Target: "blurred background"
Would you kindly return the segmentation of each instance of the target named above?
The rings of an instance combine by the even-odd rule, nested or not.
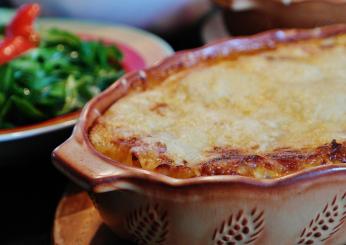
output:
[[[209,10],[209,0],[177,0],[173,1],[151,0],[129,0],[125,1],[103,0],[93,1],[95,0],[61,0],[57,1],[47,0],[35,0],[35,2],[40,4],[43,10],[42,14],[46,16],[57,17],[71,17],[81,19],[90,19],[105,22],[120,23],[147,29],[157,32],[165,33],[188,25],[200,18],[205,12]],[[16,5],[20,5],[24,3],[33,2],[29,0],[12,0],[11,2]]]
[[[210,12],[211,4],[209,0],[148,0],[143,1],[141,0],[116,1],[112,0],[100,0],[96,1],[92,0],[61,0],[57,1],[51,0],[0,0],[0,6],[5,7],[17,7],[24,3],[33,2],[39,3],[42,8],[42,16],[51,17],[60,17],[104,23],[113,24],[121,24],[133,26],[145,29],[158,34],[170,43],[175,50],[197,47],[202,44],[199,31],[202,22]]]

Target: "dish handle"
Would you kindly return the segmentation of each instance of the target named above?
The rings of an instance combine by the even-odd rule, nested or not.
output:
[[[125,176],[125,170],[112,164],[108,163],[94,152],[90,148],[85,141],[81,140],[74,134],[67,140],[53,151],[52,156],[52,160],[54,165],[67,176],[77,184],[88,191],[101,192],[110,191],[105,189],[104,183],[108,183],[108,188],[106,189],[117,189],[115,180]],[[109,186],[110,183],[113,183],[113,186]]]

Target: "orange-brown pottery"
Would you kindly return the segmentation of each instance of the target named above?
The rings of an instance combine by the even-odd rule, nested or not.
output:
[[[274,48],[276,44],[308,39],[327,37],[346,32],[345,24],[306,30],[276,30],[249,37],[226,40],[193,50],[180,52],[166,59],[156,66],[126,75],[116,82],[107,90],[87,104],[83,111],[71,137],[53,152],[54,164],[66,175],[82,187],[89,191],[91,197],[104,222],[120,237],[134,241],[140,244],[310,244],[330,244],[337,245],[346,243],[346,227],[344,223],[346,211],[346,164],[339,164],[316,167],[283,177],[265,180],[239,176],[214,176],[185,179],[177,179],[141,169],[127,166],[103,156],[94,149],[88,139],[88,133],[95,120],[112,104],[125,95],[137,84],[160,80],[177,71],[194,66],[200,62],[254,51],[266,48]]]

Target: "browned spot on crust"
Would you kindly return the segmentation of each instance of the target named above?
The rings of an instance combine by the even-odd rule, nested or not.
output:
[[[214,158],[201,164],[201,175],[226,175],[235,174],[254,177],[256,169],[260,168],[277,177],[282,176],[302,170],[309,167],[335,163],[346,163],[346,142],[338,143],[334,140],[329,144],[327,144],[314,149],[305,149],[297,150],[285,148],[277,149],[275,151],[261,155],[254,155],[243,153],[238,150],[223,148],[214,148],[214,153],[219,154]]]
[[[197,175],[193,170],[192,168],[181,165],[175,166],[168,164],[161,164],[155,168],[155,172],[157,172],[171,177],[178,178],[187,178],[196,177]]]
[[[187,178],[199,176],[226,175],[238,175],[251,177],[274,178],[287,175],[296,172],[312,167],[328,164],[339,163],[346,163],[346,142],[338,143],[335,139],[331,143],[315,148],[294,149],[288,148],[280,148],[268,153],[258,154],[250,154],[240,149],[236,149],[229,147],[215,147],[206,153],[210,156],[209,160],[198,164],[193,167],[187,166],[187,161],[183,160],[180,166],[166,155],[167,150],[167,146],[160,142],[156,142],[150,149],[155,151],[146,161],[151,162],[158,166],[153,170],[172,177],[181,178]],[[131,166],[141,167],[140,158],[137,152],[130,152],[131,147],[139,146],[145,149],[148,145],[135,137],[125,139],[123,137],[113,142],[119,147],[117,151],[123,154],[122,159],[126,159],[129,153],[132,161]]]
[[[133,153],[131,153],[131,155],[132,165],[137,167],[141,167],[139,160],[137,156],[137,154]]]
[[[156,142],[155,145],[157,149],[159,154],[165,153],[167,150],[167,148],[165,144],[161,142]]]
[[[166,115],[164,113],[164,110],[169,106],[165,103],[157,103],[151,107],[150,110],[156,113],[161,116],[162,116]]]
[[[201,175],[203,176],[222,175],[237,175],[237,169],[239,166],[239,162],[235,161],[228,161],[230,160],[221,161],[221,159],[220,158],[218,162],[213,162],[205,163],[201,165]]]
[[[159,155],[160,163],[164,164],[173,165],[174,165],[174,160],[173,160],[167,156],[163,154],[161,154]]]
[[[346,144],[345,142],[342,144],[337,143],[335,139],[334,139],[331,144],[331,150],[329,155],[329,159],[332,161],[339,161],[343,163],[346,163]]]
[[[121,145],[126,145],[130,147],[136,146],[136,145],[140,144],[140,143],[137,137],[132,137],[128,138],[118,138],[112,141],[114,144]]]
[[[336,44],[334,43],[322,43],[320,46],[321,49],[323,50],[327,49],[331,49],[331,48],[335,47]]]
[[[220,147],[216,146],[211,150],[206,153],[213,154],[218,154],[224,157],[228,156],[239,155],[242,153],[240,149],[236,149],[231,147]]]
[[[299,58],[290,56],[272,56],[268,55],[264,57],[266,58],[265,59],[269,61],[295,61],[299,60]]]

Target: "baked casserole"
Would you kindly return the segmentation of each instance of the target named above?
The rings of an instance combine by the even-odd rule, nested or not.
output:
[[[227,55],[216,59],[207,59],[189,68],[183,68],[162,79],[137,84],[124,96],[113,103],[94,123],[89,132],[90,141],[97,151],[118,162],[178,178],[218,175],[238,175],[259,178],[277,178],[321,165],[346,163],[346,34],[342,33],[328,37],[269,44],[261,49]],[[280,38],[280,32],[276,32],[277,38]]]

